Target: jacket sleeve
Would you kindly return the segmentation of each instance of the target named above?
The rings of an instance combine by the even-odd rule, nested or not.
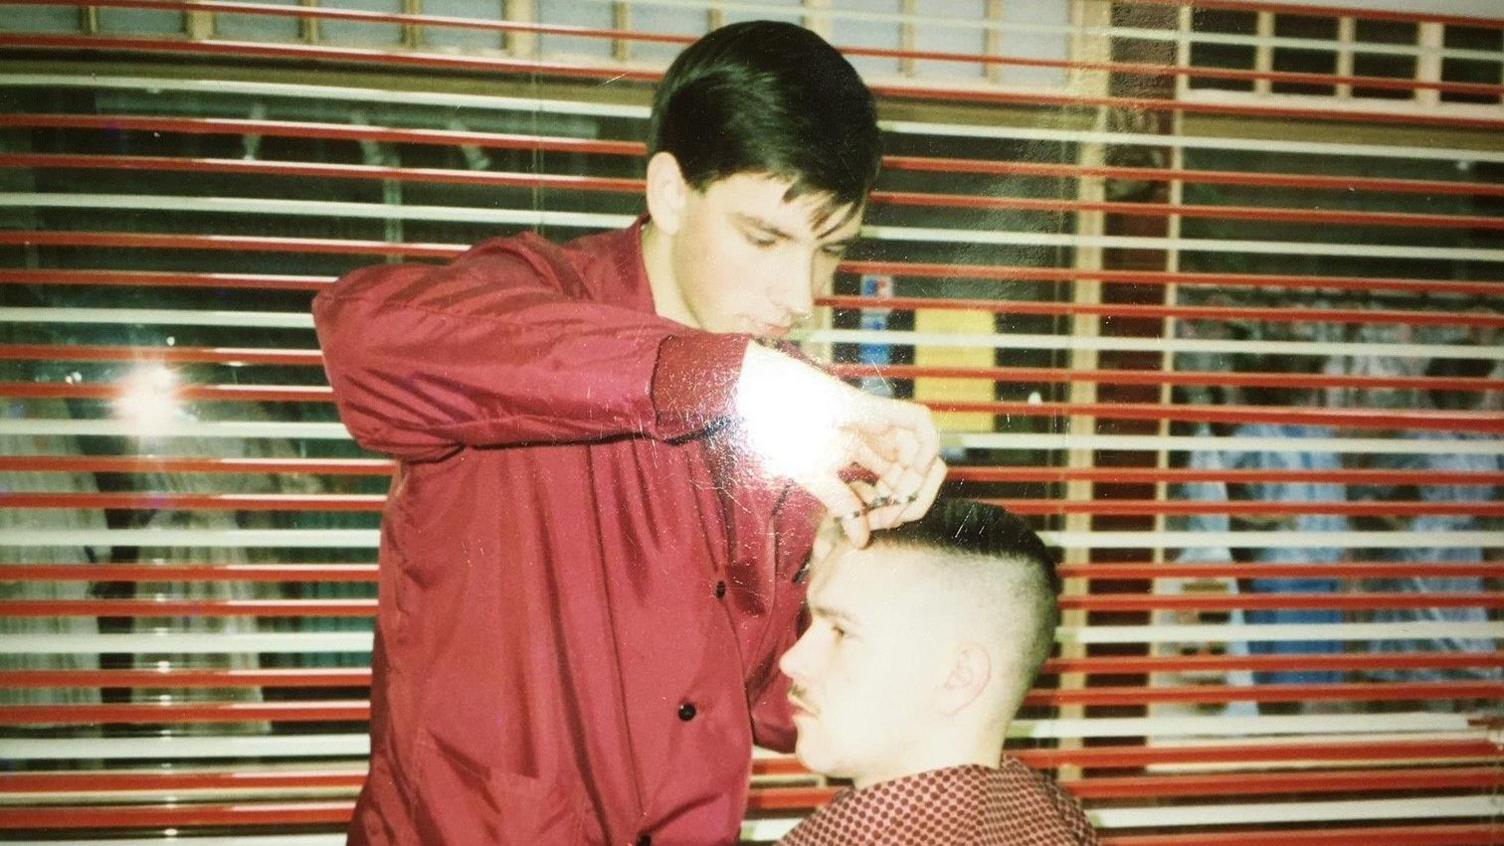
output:
[[[408,461],[437,460],[462,447],[590,441],[631,434],[669,440],[691,436],[728,415],[748,336],[702,333],[644,312],[590,301],[584,283],[564,260],[517,238],[484,244],[447,266],[385,265],[356,270],[314,299],[315,325],[341,418],[361,446]]]

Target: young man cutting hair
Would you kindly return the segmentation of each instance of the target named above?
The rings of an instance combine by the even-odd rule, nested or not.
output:
[[[822,510],[835,515],[852,542],[924,513],[944,476],[934,424],[921,406],[868,396],[758,341],[783,337],[809,314],[859,227],[881,156],[872,97],[849,64],[820,38],[793,25],[755,22],[724,27],[687,48],[668,71],[654,101],[646,177],[647,215],[629,227],[556,246],[530,234],[482,242],[447,266],[387,265],[354,271],[315,300],[316,325],[342,419],[362,446],[399,459],[382,525],[379,608],[373,664],[370,771],[348,837],[355,844],[709,844],[735,841],[743,815],[752,743],[788,749],[794,733],[776,658],[792,641],[804,593],[799,574]],[[879,481],[872,496],[842,481],[854,464]]]

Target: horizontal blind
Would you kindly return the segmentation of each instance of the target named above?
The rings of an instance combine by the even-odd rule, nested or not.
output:
[[[445,261],[481,238],[533,229],[558,240],[627,223],[640,209],[642,141],[651,85],[674,52],[712,26],[767,16],[811,26],[845,50],[879,94],[887,156],[863,233],[805,345],[853,383],[926,402],[943,416],[952,492],[1001,502],[1032,521],[1067,554],[1059,648],[1012,730],[1011,752],[1062,779],[1112,843],[1502,843],[1500,489],[1504,482],[1501,112],[1504,20],[1255,2],[697,2],[677,0],[519,4],[507,20],[464,0],[319,7],[206,0],[5,3],[0,22],[0,327],[0,442],[0,831],[16,840],[337,843],[364,774],[376,533],[391,463],[358,450],[336,419],[308,314],[310,297],[350,268],[384,260]],[[835,790],[785,756],[757,757],[745,841],[771,841]]]

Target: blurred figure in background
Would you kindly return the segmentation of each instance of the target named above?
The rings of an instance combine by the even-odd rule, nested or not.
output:
[[[1237,503],[1342,502],[1345,488],[1337,482],[1235,480],[1227,483],[1223,492],[1231,505],[1224,529],[1232,531],[1342,533],[1349,529],[1345,516],[1315,510],[1296,514],[1264,514],[1240,512]],[[1267,445],[1240,446],[1238,442],[1259,439],[1285,442],[1336,436],[1332,427],[1289,423],[1240,423],[1226,434],[1227,445],[1212,455],[1192,455],[1191,467],[1216,467],[1231,471],[1340,471],[1341,457],[1333,452],[1280,449]],[[1222,553],[1243,564],[1325,564],[1343,561],[1342,547],[1306,545],[1291,547],[1233,547]],[[1320,594],[1337,592],[1337,578],[1258,578],[1239,579],[1239,591],[1252,594]],[[1234,370],[1243,373],[1315,373],[1324,361],[1310,356],[1239,355],[1234,359]],[[1249,386],[1242,389],[1244,404],[1265,407],[1303,407],[1315,404],[1318,394],[1314,388],[1287,386]],[[1341,622],[1341,615],[1333,609],[1247,608],[1242,617],[1251,624],[1305,624]],[[1249,653],[1274,655],[1339,653],[1343,649],[1339,640],[1253,641],[1248,644]],[[1254,681],[1261,684],[1304,684],[1337,682],[1341,675],[1328,670],[1282,669],[1254,673]],[[1263,702],[1261,712],[1293,712],[1301,709],[1300,702]],[[1216,490],[1211,486],[1199,489],[1202,496]],[[1205,531],[1221,529],[1222,525],[1206,524]],[[1199,550],[1203,562],[1209,550]]]
[[[1445,430],[1410,430],[1397,435],[1422,442],[1455,441],[1458,449],[1431,453],[1408,453],[1370,456],[1371,469],[1444,473],[1497,473],[1504,469],[1504,457],[1496,453],[1468,451],[1467,446],[1496,439],[1490,434]],[[1370,680],[1425,682],[1500,680],[1500,668],[1482,666],[1482,654],[1500,648],[1496,640],[1461,636],[1432,639],[1402,639],[1375,641],[1371,648],[1378,652],[1450,652],[1479,654],[1478,666],[1447,668],[1370,670],[1367,675]],[[1443,483],[1353,486],[1354,500],[1412,501],[1455,504],[1460,511],[1475,503],[1498,501],[1501,493],[1497,485]],[[1482,576],[1429,576],[1417,575],[1365,580],[1365,591],[1404,594],[1480,594],[1486,587]],[[1422,534],[1480,531],[1497,528],[1497,521],[1465,513],[1368,518],[1370,528]],[[1418,564],[1479,564],[1485,560],[1483,549],[1475,546],[1368,549],[1363,556],[1366,560]],[[1489,616],[1481,604],[1469,607],[1389,608],[1374,610],[1367,618],[1374,622],[1485,623]],[[1480,359],[1437,358],[1429,363],[1424,375],[1434,378],[1484,378],[1496,372],[1496,362]],[[1424,393],[1429,407],[1444,411],[1477,411],[1489,404],[1487,392],[1432,388]],[[1455,702],[1446,698],[1426,699],[1424,707],[1452,710]],[[1464,708],[1482,703],[1461,703]]]

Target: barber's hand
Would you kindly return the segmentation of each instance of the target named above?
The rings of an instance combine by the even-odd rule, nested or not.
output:
[[[947,470],[939,455],[939,438],[930,411],[922,405],[870,395],[789,356],[749,343],[737,389],[737,409],[750,444],[770,470],[788,477],[815,496],[838,520],[853,545],[866,546],[872,530],[888,528],[922,516],[932,504]],[[867,470],[875,480],[871,485],[845,479],[842,474],[854,465]]]

